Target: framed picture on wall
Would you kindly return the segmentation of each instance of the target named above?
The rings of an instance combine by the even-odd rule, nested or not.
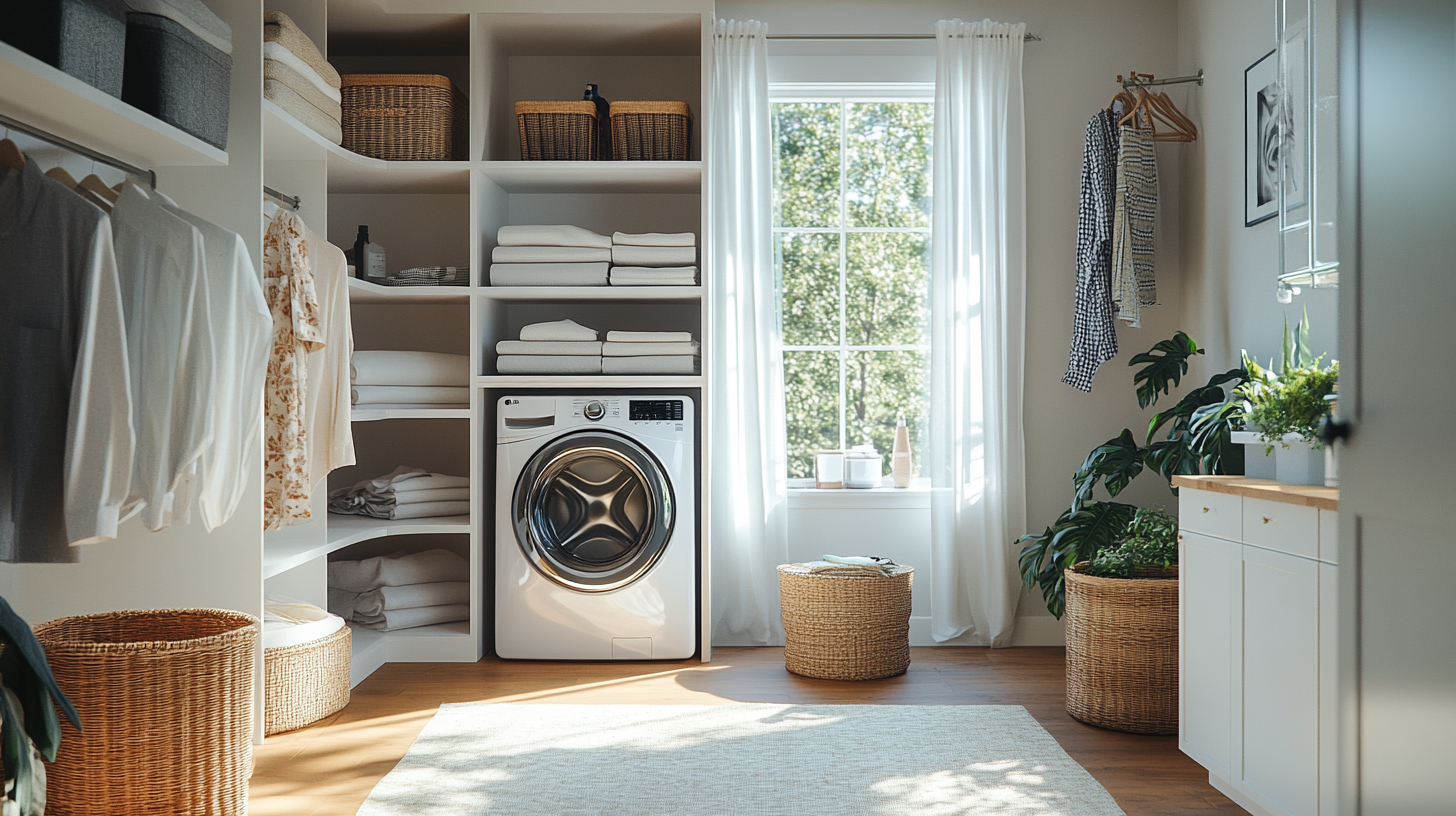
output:
[[[1246,185],[1245,208],[1247,226],[1253,226],[1278,214],[1281,152],[1280,146],[1281,136],[1278,119],[1281,114],[1276,52],[1270,51],[1245,70]]]

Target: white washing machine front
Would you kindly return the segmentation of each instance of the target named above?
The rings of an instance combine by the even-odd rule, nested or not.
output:
[[[498,401],[496,507],[496,652],[502,658],[576,660],[681,659],[696,653],[698,582],[694,457],[694,404],[685,396],[507,396]]]

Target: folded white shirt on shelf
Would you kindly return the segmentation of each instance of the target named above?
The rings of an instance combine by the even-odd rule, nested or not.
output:
[[[674,233],[652,233],[632,234],[620,232],[615,232],[612,237],[613,245],[668,247],[696,247],[696,235],[690,232]]]
[[[602,343],[598,341],[535,341],[503,340],[496,344],[497,355],[559,355],[582,356],[600,355],[602,351]]]
[[[669,356],[619,357],[602,357],[602,373],[609,375],[626,375],[649,374],[672,375],[692,375],[697,373],[697,357],[689,355]]]
[[[490,285],[495,286],[607,286],[609,264],[605,262],[589,262],[584,263],[552,263],[492,264],[490,268]]]
[[[599,331],[580,325],[569,318],[558,321],[529,324],[521,329],[519,336],[520,341],[594,341],[599,339]]]
[[[541,246],[610,248],[612,244],[611,237],[598,234],[580,227],[569,225],[518,225],[501,227],[498,232],[497,243],[501,246]]]
[[[383,385],[355,385],[351,391],[353,405],[403,404],[412,405],[439,405],[444,404],[465,405],[470,403],[470,389],[466,386],[405,386]]]
[[[692,342],[694,339],[691,332],[681,331],[608,331],[606,339],[609,342],[640,343],[673,343]]]
[[[505,355],[497,358],[497,372],[503,375],[528,374],[600,374],[602,369],[602,357],[598,355],[591,356],[577,355]]]
[[[468,355],[427,352],[382,350],[354,351],[351,363],[351,379],[354,385],[418,386],[468,386],[470,379],[470,363]]]
[[[696,341],[671,343],[657,342],[619,342],[609,341],[603,344],[602,353],[604,357],[637,357],[660,356],[694,355],[699,353],[699,345]]]
[[[491,261],[495,263],[562,263],[607,262],[611,261],[611,249],[602,247],[513,246],[497,246],[492,251]]]
[[[418,584],[395,587],[383,587],[356,595],[349,602],[354,614],[377,616],[389,611],[416,608],[469,603],[470,585],[468,581],[445,582]]]
[[[412,554],[376,557],[357,561],[335,561],[328,564],[328,586],[333,590],[360,593],[387,586],[402,586],[414,584],[459,581],[468,578],[470,569],[467,559],[449,550],[435,549]]]
[[[676,267],[694,265],[697,260],[696,247],[622,246],[612,247],[612,264],[620,266],[661,267]]]

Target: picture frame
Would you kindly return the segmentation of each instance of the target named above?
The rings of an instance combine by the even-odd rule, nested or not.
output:
[[[1262,56],[1245,70],[1245,165],[1245,226],[1250,227],[1274,217],[1278,214],[1280,203],[1279,190],[1281,174],[1279,145],[1283,136],[1278,123],[1281,107],[1276,49]]]

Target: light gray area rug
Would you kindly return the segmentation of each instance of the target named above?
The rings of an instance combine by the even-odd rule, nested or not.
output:
[[[468,814],[510,814],[514,816],[688,816],[728,814],[802,816],[997,815],[1122,816],[1112,797],[1020,706],[806,706],[788,705],[654,706],[483,704],[444,704],[393,771],[376,786],[358,813],[362,816],[458,816]]]

